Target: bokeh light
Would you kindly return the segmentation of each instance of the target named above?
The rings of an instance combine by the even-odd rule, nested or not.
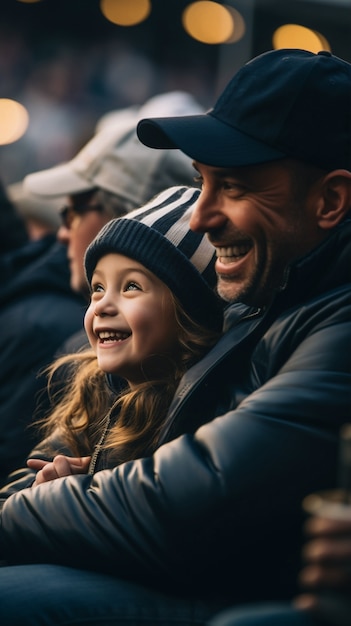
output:
[[[300,48],[315,53],[317,53],[322,50],[331,51],[329,44],[325,38],[317,32],[303,26],[295,24],[285,24],[277,29],[274,33],[272,41],[274,49],[291,48]]]
[[[207,0],[200,0],[191,4],[183,11],[182,18],[183,27],[191,37],[203,43],[210,44],[218,44],[226,42],[233,35],[234,29],[234,24],[232,15],[226,7],[215,2]]]
[[[29,121],[29,116],[25,107],[15,100],[4,98],[0,98],[0,145],[4,145],[12,143],[18,140],[24,134],[27,129]]]
[[[231,35],[224,43],[228,44],[232,44],[238,42],[244,35],[246,30],[245,21],[242,15],[234,8],[230,6],[225,5],[232,17],[234,27]]]
[[[151,4],[150,0],[100,0],[100,8],[102,13],[106,19],[115,24],[121,26],[132,26],[143,22],[149,15],[151,11]]]

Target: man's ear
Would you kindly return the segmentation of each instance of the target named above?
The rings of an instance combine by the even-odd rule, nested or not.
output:
[[[317,213],[318,222],[320,227],[325,230],[331,229],[341,222],[349,211],[351,215],[351,171],[339,169],[328,173],[323,180],[320,199],[320,204]]]

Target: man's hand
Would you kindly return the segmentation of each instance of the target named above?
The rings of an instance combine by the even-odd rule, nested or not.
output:
[[[37,486],[42,483],[51,481],[57,478],[74,474],[85,474],[88,470],[91,458],[90,456],[84,457],[70,457],[62,455],[57,455],[52,462],[45,461],[38,459],[28,459],[27,462],[28,467],[37,471],[36,479],[32,486],[33,487]]]

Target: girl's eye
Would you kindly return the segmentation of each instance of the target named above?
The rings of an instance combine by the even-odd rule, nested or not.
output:
[[[92,284],[91,289],[91,293],[98,293],[103,291],[103,288],[101,284]]]
[[[139,285],[135,282],[133,281],[129,281],[124,288],[124,291],[130,291],[139,290],[141,289]]]

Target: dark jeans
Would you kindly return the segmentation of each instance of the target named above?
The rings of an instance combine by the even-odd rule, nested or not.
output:
[[[141,586],[101,574],[52,565],[20,565],[22,566],[0,567],[0,626],[39,626],[66,625],[84,626],[88,625],[103,626],[188,626],[193,625],[204,626],[215,611],[202,603],[171,597]]]

